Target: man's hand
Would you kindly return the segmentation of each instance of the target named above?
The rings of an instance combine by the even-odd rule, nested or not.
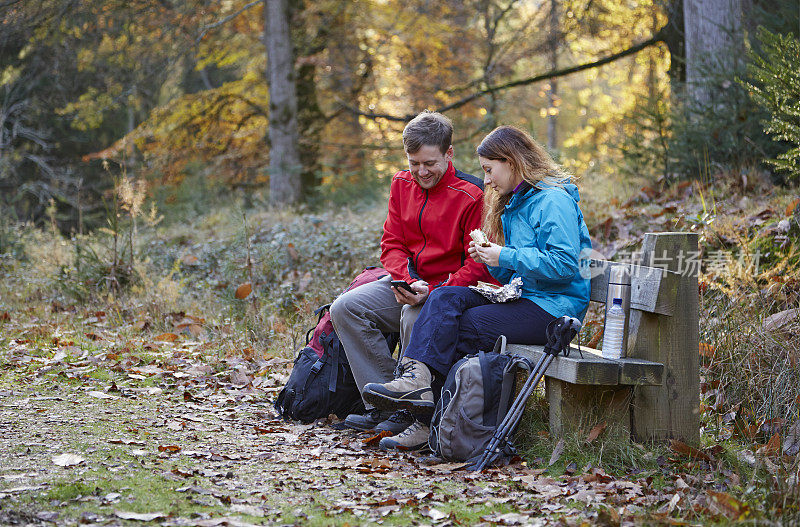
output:
[[[417,293],[416,294],[412,294],[401,288],[392,287],[392,290],[398,303],[412,305],[417,305],[425,302],[429,294],[429,288],[427,282],[422,280],[418,280],[410,284],[412,289]]]
[[[496,267],[499,265],[499,256],[502,249],[502,246],[492,243],[487,246],[478,245],[473,241],[471,241],[468,250],[468,254],[476,261],[480,263],[484,263],[489,266]]]

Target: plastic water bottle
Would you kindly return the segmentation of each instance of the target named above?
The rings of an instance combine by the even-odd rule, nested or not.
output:
[[[620,359],[623,355],[623,351],[622,347],[625,328],[625,314],[622,305],[622,298],[614,298],[612,306],[608,311],[606,316],[602,352],[602,357],[610,359]]]

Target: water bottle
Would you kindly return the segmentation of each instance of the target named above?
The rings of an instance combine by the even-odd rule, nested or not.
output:
[[[623,355],[623,344],[625,329],[625,313],[623,309],[621,298],[614,298],[611,308],[607,311],[606,316],[602,352],[603,357],[609,359],[620,359]]]

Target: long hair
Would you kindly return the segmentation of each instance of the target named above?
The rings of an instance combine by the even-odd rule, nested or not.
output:
[[[572,180],[573,176],[565,172],[552,158],[543,147],[533,140],[527,132],[512,126],[500,126],[488,134],[477,147],[478,156],[493,160],[508,162],[513,174],[520,174],[523,180],[538,188],[546,186],[560,186]],[[484,191],[484,205],[483,230],[491,240],[499,244],[505,244],[501,219],[502,212],[512,197],[512,193],[502,196],[493,189],[486,187]]]

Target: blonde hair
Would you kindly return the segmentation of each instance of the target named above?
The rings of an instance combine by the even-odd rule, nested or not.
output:
[[[488,134],[477,148],[477,153],[480,157],[509,163],[512,174],[519,174],[523,180],[538,188],[549,186],[562,186],[572,180],[573,176],[565,172],[552,158],[545,149],[526,132],[513,126],[500,126]],[[492,188],[484,188],[484,207],[483,230],[492,241],[501,244],[505,242],[503,233],[501,217],[503,210],[512,197],[512,193],[502,196]]]

